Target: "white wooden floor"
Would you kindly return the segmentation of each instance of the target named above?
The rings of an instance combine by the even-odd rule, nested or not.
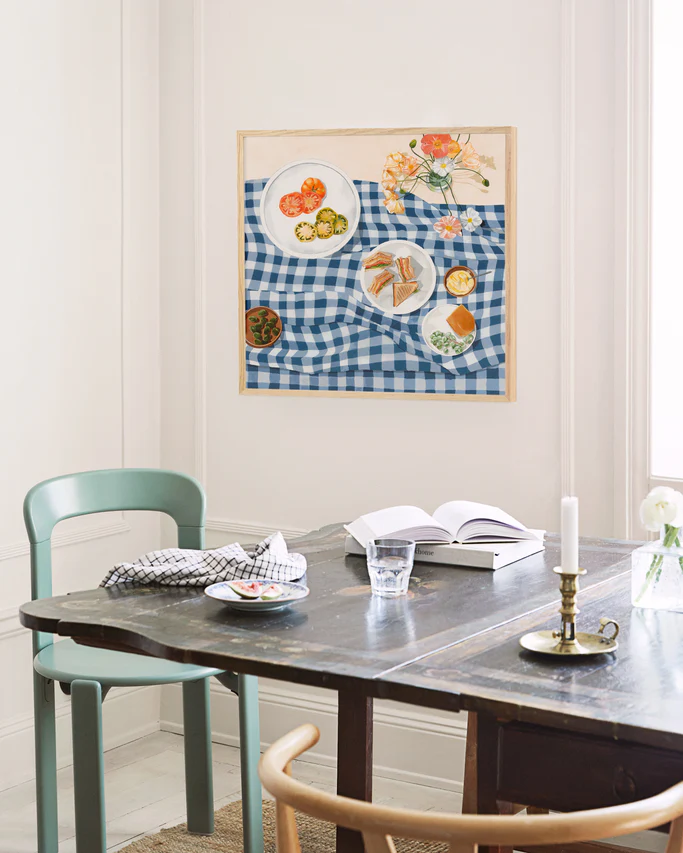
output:
[[[105,779],[108,850],[117,850],[139,837],[185,821],[183,737],[165,732],[159,732],[105,753]],[[0,853],[35,853],[35,798],[33,781],[0,793]],[[380,778],[374,778],[374,801],[430,810],[454,810],[457,805],[451,792]],[[214,788],[217,808],[240,798],[239,750],[214,743]],[[75,852],[72,772],[69,766],[58,773],[59,797],[60,853]],[[333,769],[298,761],[295,770],[295,777],[326,790],[334,791],[335,774]]]
[[[135,839],[185,821],[183,741],[181,736],[161,731],[105,753],[105,777],[108,849],[115,852]],[[33,781],[0,792],[0,853],[35,853],[35,798]],[[373,782],[375,802],[427,810],[444,811],[458,810],[453,792],[376,777]],[[240,798],[239,750],[214,743],[214,787],[216,808]],[[75,853],[72,770],[69,766],[58,773],[59,798],[60,853]],[[331,768],[298,761],[294,764],[296,777],[321,789],[335,791],[335,771]],[[623,843],[646,850],[663,851],[667,837],[654,833],[641,833],[622,839]]]

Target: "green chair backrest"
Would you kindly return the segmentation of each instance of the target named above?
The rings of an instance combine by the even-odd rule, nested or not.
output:
[[[30,542],[31,560],[31,585],[32,599],[52,596],[51,536],[56,523],[71,517],[110,511],[155,511],[167,514],[176,522],[178,529],[178,547],[198,550],[204,547],[205,497],[201,484],[193,478],[177,472],[157,469],[135,469],[130,468],[92,471],[61,476],[44,481],[31,488],[24,501],[24,518]],[[34,632],[34,647],[38,651],[52,641],[51,635]]]

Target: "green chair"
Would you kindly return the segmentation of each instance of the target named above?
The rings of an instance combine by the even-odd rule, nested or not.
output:
[[[212,834],[214,827],[209,698],[209,679],[212,674],[238,694],[245,853],[263,853],[261,786],[256,772],[260,748],[257,680],[255,676],[236,675],[211,668],[80,645],[69,639],[54,643],[51,633],[33,632],[38,853],[58,853],[58,832],[54,682],[59,682],[64,692],[71,695],[72,717],[76,844],[78,853],[105,853],[106,845],[102,743],[101,703],[111,686],[182,683],[185,742],[186,801],[189,833]],[[42,482],[29,491],[24,502],[24,518],[30,541],[32,599],[52,596],[51,537],[54,526],[64,519],[99,512],[141,510],[164,512],[178,525],[178,547],[190,549],[204,548],[205,497],[200,483],[184,474],[154,469],[113,469],[67,475]]]

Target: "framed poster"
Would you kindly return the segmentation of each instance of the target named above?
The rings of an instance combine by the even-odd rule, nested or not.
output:
[[[512,127],[458,128],[238,131],[240,386],[241,393],[332,395],[407,395],[411,397],[511,401],[515,399],[515,223],[516,133]]]

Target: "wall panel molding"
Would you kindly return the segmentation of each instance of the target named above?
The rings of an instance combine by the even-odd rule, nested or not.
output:
[[[615,235],[614,400],[614,535],[626,538],[642,535],[638,519],[638,506],[648,488],[649,469],[650,279],[651,35],[651,0],[626,0],[615,5],[615,136],[617,143],[615,154],[615,199],[616,229]]]
[[[29,630],[25,628],[19,623],[18,607],[11,607],[0,610],[0,641],[8,640],[26,633]],[[4,723],[0,722],[0,731]]]
[[[54,534],[52,538],[52,548],[61,547],[123,533],[130,531],[130,525],[125,519],[121,518],[92,527]],[[30,551],[30,546],[28,540],[21,542],[0,546],[0,561],[12,559],[28,555]]]
[[[563,0],[561,10],[561,81],[560,220],[560,348],[560,421],[561,425],[560,446],[560,482],[562,495],[574,494],[575,488],[575,275],[576,167],[576,0]]]
[[[206,307],[207,291],[205,273],[206,245],[205,232],[205,159],[204,136],[204,61],[203,40],[204,0],[194,0],[193,12],[193,83],[194,139],[193,153],[194,183],[194,235],[195,353],[194,400],[195,424],[195,473],[198,480],[205,486],[207,470],[207,426],[206,403],[207,383],[206,370],[207,366],[206,343]]]
[[[279,530],[285,538],[293,538],[303,535],[309,531],[299,528],[284,528],[275,526],[270,524],[246,522],[220,518],[208,518],[206,521],[206,527],[207,531],[211,531],[225,533],[241,537],[252,537],[256,539],[261,539]]]

